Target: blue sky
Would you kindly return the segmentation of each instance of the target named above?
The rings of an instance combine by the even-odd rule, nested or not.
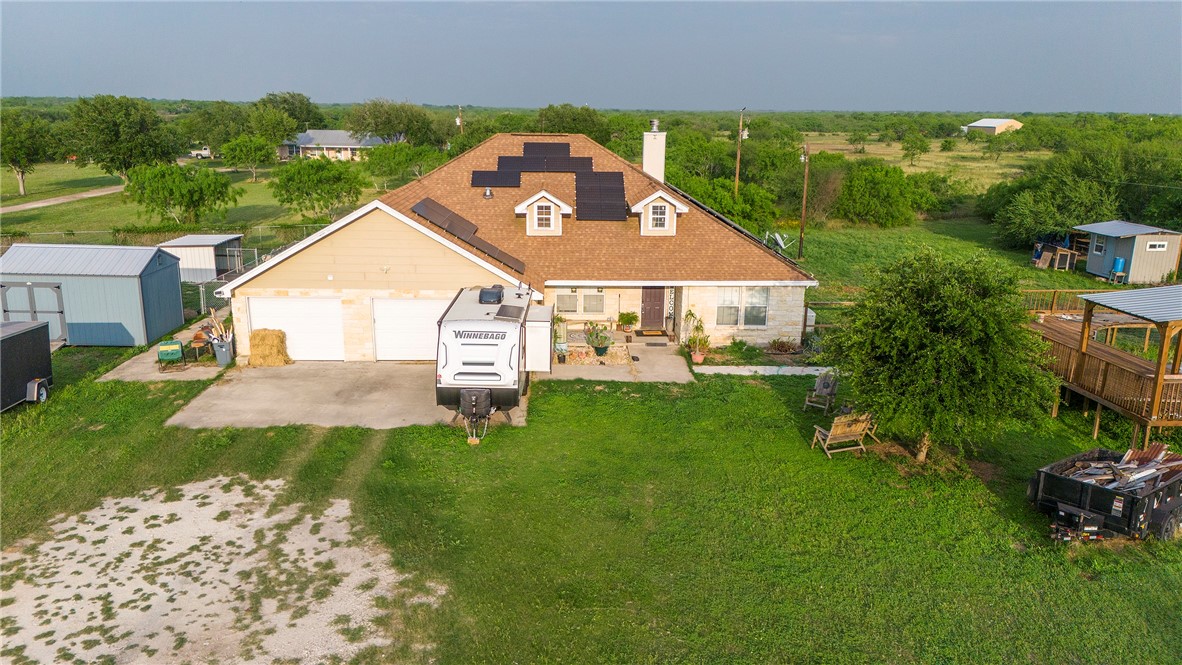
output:
[[[1072,3],[1061,2],[889,3],[457,3],[240,2],[236,3],[22,3],[5,0],[0,7],[0,95],[86,96],[103,93],[160,98],[254,100],[270,91],[297,90],[320,102],[354,102],[377,97],[431,104],[536,107],[563,102],[624,109],[905,110],[1006,112],[1095,111],[1182,113],[1182,2]]]

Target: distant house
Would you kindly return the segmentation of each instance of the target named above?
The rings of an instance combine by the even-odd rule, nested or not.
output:
[[[984,118],[966,126],[966,132],[976,130],[988,135],[994,135],[1019,129],[1024,125],[1013,119]]]
[[[190,234],[157,245],[180,259],[180,277],[182,282],[201,283],[213,280],[226,273],[243,269],[242,242],[243,234]]]
[[[3,304],[3,321],[49,320],[51,338],[79,346],[134,346],[150,344],[183,323],[179,258],[157,247],[30,244],[16,243],[0,259],[0,300]]]
[[[323,155],[333,159],[344,161],[355,161],[360,159],[362,151],[384,143],[383,139],[368,135],[359,140],[346,130],[318,129],[301,132],[294,141],[286,142],[278,147],[278,157],[284,160],[296,157],[318,157]]]
[[[1090,246],[1087,263],[1087,272],[1103,277],[1132,284],[1152,284],[1162,282],[1168,274],[1178,268],[1182,234],[1176,231],[1123,221],[1116,220],[1076,226],[1075,230],[1090,234]]]

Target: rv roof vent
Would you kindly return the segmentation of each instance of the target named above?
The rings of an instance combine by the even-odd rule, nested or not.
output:
[[[494,285],[493,287],[481,288],[479,295],[479,304],[499,304],[503,301],[504,287],[501,285]]]

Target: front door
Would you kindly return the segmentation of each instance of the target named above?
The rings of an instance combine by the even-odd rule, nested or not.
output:
[[[664,328],[665,292],[665,287],[642,287],[641,316],[640,325],[642,329],[651,330],[659,330]]]

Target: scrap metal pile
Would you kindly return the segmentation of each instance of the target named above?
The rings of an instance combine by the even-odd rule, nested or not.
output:
[[[1119,461],[1078,461],[1072,466],[1062,471],[1060,475],[1086,483],[1098,485],[1108,489],[1130,492],[1153,489],[1172,480],[1182,474],[1182,455],[1168,452],[1164,444],[1157,444],[1141,451],[1128,450]]]

